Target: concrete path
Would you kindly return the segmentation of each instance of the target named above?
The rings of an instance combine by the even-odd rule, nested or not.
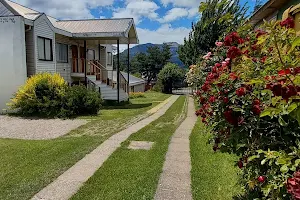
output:
[[[89,154],[88,154],[82,159],[56,179],[56,180],[43,189],[32,198],[32,200],[66,200],[72,197],[79,189],[102,165],[109,157],[120,145],[123,142],[132,134],[138,131],[157,119],[164,114],[177,99],[179,96],[174,96],[170,97],[167,101],[163,102],[165,105],[159,109],[156,113],[141,121],[114,135],[104,142],[102,144]]]
[[[159,182],[155,197],[155,200],[192,200],[191,185],[191,176],[190,178],[191,165],[189,141],[189,137],[196,122],[197,118],[195,114],[195,109],[193,100],[190,96],[188,107],[188,113],[187,117],[179,127],[174,134],[170,143],[163,169]]]

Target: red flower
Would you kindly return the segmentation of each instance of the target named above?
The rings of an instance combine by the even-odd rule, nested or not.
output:
[[[279,76],[282,76],[291,74],[291,69],[282,69],[284,70],[280,70],[278,73]]]
[[[206,92],[210,90],[210,85],[206,83],[202,86],[201,90],[202,89],[205,93]]]
[[[253,101],[253,105],[260,105],[260,100],[256,99]]]
[[[220,68],[222,65],[219,63],[217,63],[216,62],[215,67]]]
[[[242,54],[241,50],[238,48],[234,46],[230,47],[230,48],[227,53],[227,57],[231,59],[234,59]]]
[[[296,200],[300,200],[300,172],[298,171],[294,173],[292,178],[288,178],[287,180],[287,184],[286,185],[288,193],[290,193],[293,197]]]
[[[205,123],[207,123],[206,118],[202,118],[202,122]]]
[[[224,86],[224,83],[219,83],[216,85],[220,88]]]
[[[233,32],[231,33],[225,37],[224,41],[224,45],[227,46],[231,46],[235,43],[237,43],[242,42],[242,41],[237,32]]]
[[[216,97],[215,96],[211,96],[209,99],[210,102],[213,103],[216,101]]]
[[[236,90],[237,97],[238,95],[240,97],[245,95],[246,93],[246,88],[244,87],[242,87]]]
[[[295,23],[293,19],[294,18],[288,17],[287,19],[281,22],[280,23],[281,26],[283,27],[290,28],[294,28],[295,27]]]
[[[235,80],[239,77],[234,73],[230,73],[229,78],[234,81]]]
[[[264,63],[265,63],[265,62],[267,58],[267,56],[265,56],[261,58],[261,62]]]
[[[260,176],[256,179],[261,183],[264,183],[266,179],[266,177],[264,176]]]
[[[212,72],[215,73],[217,73],[217,67],[216,66],[212,68]]]
[[[238,165],[238,166],[240,169],[243,168],[243,164],[242,160],[239,160]]]
[[[233,110],[228,110],[224,112],[224,116],[227,122],[233,125],[237,125],[238,124],[238,120],[237,119],[233,114]]]
[[[253,105],[252,110],[255,115],[260,115],[261,111],[260,106],[258,105]]]
[[[272,87],[273,94],[276,96],[281,96],[282,94],[282,85],[280,84],[274,84]]]
[[[229,103],[229,98],[228,97],[224,97],[223,101],[225,104]]]
[[[256,37],[257,38],[261,36],[266,34],[268,32],[266,32],[262,30],[256,30],[256,34],[257,32]]]
[[[295,75],[300,73],[300,67],[296,67],[295,69],[294,67],[294,71],[293,74]]]

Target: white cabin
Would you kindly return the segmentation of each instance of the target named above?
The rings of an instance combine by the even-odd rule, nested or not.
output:
[[[0,84],[0,112],[4,109],[12,96],[20,86],[24,84],[27,78],[37,73],[45,72],[60,73],[69,84],[81,82],[95,86],[101,93],[103,99],[110,100],[124,101],[128,100],[129,85],[126,78],[120,72],[117,67],[117,73],[113,73],[113,44],[117,44],[119,52],[119,45],[124,44],[128,45],[139,43],[133,18],[115,19],[68,20],[59,20],[11,1],[5,0],[0,0],[0,59],[1,63]]]

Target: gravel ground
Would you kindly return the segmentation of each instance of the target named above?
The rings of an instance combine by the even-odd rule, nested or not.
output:
[[[29,140],[40,140],[53,139],[62,136],[66,134],[72,130],[77,128],[82,125],[86,124],[88,122],[85,120],[72,120],[50,119],[28,119],[16,117],[4,116],[0,116],[0,138],[28,139]]]

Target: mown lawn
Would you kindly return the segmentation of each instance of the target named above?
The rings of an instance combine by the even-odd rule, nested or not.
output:
[[[93,199],[124,200],[130,200],[153,199],[162,170],[165,157],[171,137],[186,115],[186,97],[181,96],[164,115],[141,130],[134,134],[126,141],[122,145],[103,165],[84,185],[77,194],[73,196],[72,200],[89,200]],[[129,150],[128,147],[130,141],[149,141],[154,142],[154,145],[150,151],[142,150]]]
[[[84,117],[92,121],[86,125],[81,127],[77,130],[72,132],[67,136],[52,140],[40,141],[36,141],[5,139],[0,139],[0,200],[8,200],[29,199],[40,190],[51,182],[57,177],[100,144],[106,139],[113,134],[127,126],[126,122],[132,123],[133,119],[138,119],[142,116],[150,109],[170,96],[151,92],[146,94],[146,98],[136,99],[132,100],[132,104],[113,109],[105,107],[98,116],[92,117]]]
[[[209,129],[203,124],[199,118],[196,124],[190,137],[191,156],[192,166],[191,176],[192,178],[192,191],[194,200],[231,200],[235,195],[239,194],[241,190],[238,184],[238,174],[240,171],[236,164],[238,158],[234,155],[218,152],[214,152],[212,149],[212,145],[207,142],[211,136]]]

